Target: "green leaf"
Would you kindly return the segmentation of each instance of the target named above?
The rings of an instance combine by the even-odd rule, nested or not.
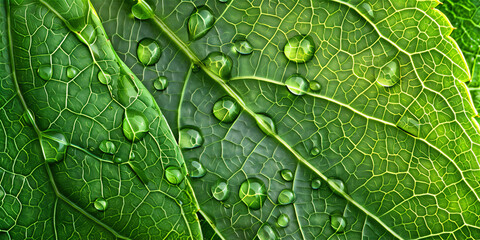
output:
[[[117,56],[108,40],[98,16],[87,0],[64,1],[8,0],[0,2],[0,178],[0,239],[198,239],[202,237],[200,222],[196,214],[198,208],[190,183],[182,180],[187,172],[180,150],[162,113],[150,93]],[[177,182],[170,184],[166,172],[167,168],[175,168]]]

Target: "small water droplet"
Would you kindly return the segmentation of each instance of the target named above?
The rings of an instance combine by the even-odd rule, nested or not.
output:
[[[360,12],[361,12],[366,15],[366,16],[370,18],[370,20],[374,20],[374,13],[372,8],[370,4],[368,3],[364,3],[360,4],[359,8]]]
[[[236,119],[240,112],[240,107],[236,101],[232,98],[227,96],[223,97],[217,101],[215,103],[213,107],[212,111],[215,117],[222,122],[228,123],[232,122]]]
[[[219,0],[219,2],[224,3],[228,2],[228,0]]]
[[[190,40],[196,40],[204,36],[213,26],[215,21],[215,17],[214,16],[209,8],[205,6],[201,6],[197,8],[196,8],[190,16],[188,22],[188,29]]]
[[[146,66],[154,65],[154,64],[158,62],[160,58],[162,53],[162,49],[161,49],[159,44],[156,40],[149,38],[145,38],[140,41],[137,48],[137,56],[140,62]]]
[[[64,134],[56,131],[49,130],[42,133],[40,140],[42,150],[44,158],[47,163],[59,162],[59,161],[63,160],[66,154],[67,146],[69,145]]]
[[[284,48],[284,53],[288,60],[298,63],[304,63],[308,61],[313,57],[315,50],[315,45],[313,39],[309,36],[297,35],[297,36],[290,38],[287,42]]]
[[[316,156],[319,155],[320,151],[321,150],[317,147],[313,147],[310,152],[311,157],[312,156]]]
[[[101,71],[99,71],[97,76],[99,81],[103,84],[106,85],[110,84],[111,80],[111,76],[108,74]]]
[[[267,223],[266,223],[262,226],[261,226],[257,233],[257,238],[260,240],[275,240],[277,239],[277,235],[271,226]]]
[[[127,106],[135,100],[138,96],[137,88],[136,87],[133,83],[131,79],[126,75],[122,75],[119,81],[114,82],[114,84],[118,82],[118,86],[114,87],[113,90],[114,91],[113,96],[116,96],[116,98],[123,106]]]
[[[134,4],[136,5],[133,5],[131,10],[134,17],[140,20],[145,20],[153,17],[154,15],[155,9],[154,4],[150,4],[143,0],[138,0],[138,3]]]
[[[280,193],[277,200],[278,204],[283,205],[287,205],[293,203],[296,199],[296,197],[293,191],[289,189],[285,189],[280,192]]]
[[[276,128],[274,123],[272,119],[268,116],[264,114],[256,114],[256,118],[257,124],[262,131],[266,134],[268,135],[272,135],[276,133]]]
[[[277,225],[283,228],[287,227],[289,223],[290,219],[288,215],[286,214],[281,214],[277,219]]]
[[[283,169],[282,171],[281,169],[281,173],[280,171],[282,178],[286,181],[292,181],[293,179],[293,172],[291,170],[287,169]]]
[[[248,208],[256,210],[260,209],[263,205],[267,197],[267,194],[266,189],[264,184],[260,179],[254,178],[249,178],[242,183],[239,190],[239,196],[242,201]]]
[[[243,39],[241,39],[235,41],[234,46],[235,50],[240,54],[245,55],[251,54],[253,52],[253,48],[251,44],[247,40]]]
[[[165,176],[168,182],[172,184],[176,185],[182,182],[184,178],[185,175],[183,174],[181,169],[179,167],[175,166],[170,166],[166,168],[165,172]]]
[[[335,193],[339,195],[342,195],[342,193],[346,192],[346,188],[344,182],[342,180],[334,178],[330,179],[329,178],[328,182],[330,189]]]
[[[408,112],[406,112],[399,120],[395,125],[404,131],[414,136],[414,137],[418,137],[420,132],[420,125],[419,123],[413,115]]]
[[[191,149],[199,147],[203,144],[204,140],[201,134],[198,130],[191,128],[184,128],[180,130],[179,137],[179,144],[182,149]]]
[[[93,206],[94,204],[95,209],[99,211],[105,211],[108,205],[107,201],[104,198],[100,197],[95,200]]]
[[[203,62],[207,68],[215,74],[222,78],[225,78],[229,76],[231,72],[233,64],[232,59],[228,56],[220,52],[211,52],[203,61]]]
[[[315,190],[319,189],[322,183],[320,179],[316,178],[315,180],[314,178],[311,182],[311,185],[312,189],[316,189]]]
[[[140,141],[145,136],[149,129],[149,122],[145,115],[141,112],[131,109],[126,109],[125,114],[123,122],[123,132],[126,138],[131,141],[134,142]]]
[[[131,162],[134,158],[135,160],[135,154],[133,151],[129,153],[129,159]]]
[[[96,37],[96,31],[92,24],[87,24],[82,30],[80,33],[80,34],[85,42],[89,45],[93,43],[95,41]]]
[[[110,154],[114,154],[116,151],[116,147],[113,142],[106,140],[104,140],[100,143],[99,148],[102,152]]]
[[[315,91],[316,92],[320,91],[322,87],[320,83],[317,81],[310,81],[309,85],[309,89],[310,87],[311,91]]]
[[[378,83],[385,87],[391,87],[395,85],[400,79],[400,68],[397,60],[393,60],[380,69],[377,78]]]
[[[219,201],[223,201],[227,199],[229,197],[230,193],[230,191],[227,183],[223,180],[218,180],[215,185],[211,187],[211,192],[214,198]]]
[[[122,158],[118,156],[117,156],[113,158],[113,162],[116,164],[120,164],[124,162],[123,158]]]
[[[66,74],[68,78],[74,78],[78,73],[78,69],[72,66],[69,66],[66,71]]]
[[[168,85],[168,80],[165,76],[161,76],[156,79],[155,80],[153,84],[155,89],[159,91],[162,91],[166,89]]]
[[[206,170],[202,164],[197,160],[191,160],[189,166],[189,173],[192,178],[200,178],[206,175]]]
[[[304,95],[307,90],[308,90],[309,86],[309,85],[306,79],[302,76],[297,74],[294,74],[287,78],[286,83],[285,81],[286,86],[291,93],[295,95]]]
[[[41,78],[45,80],[49,80],[51,79],[53,74],[53,70],[52,66],[44,65],[43,65],[38,68],[38,73]]]
[[[335,212],[330,215],[330,221],[332,229],[336,232],[343,232],[346,226],[346,221],[341,212]]]

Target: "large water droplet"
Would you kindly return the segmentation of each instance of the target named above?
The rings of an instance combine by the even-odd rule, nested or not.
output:
[[[330,217],[330,221],[332,229],[336,232],[343,232],[346,226],[346,221],[341,212],[333,212]]]
[[[274,123],[272,119],[268,116],[264,114],[256,114],[256,118],[257,124],[259,127],[265,134],[270,135],[275,134],[276,132],[276,128]]]
[[[289,223],[290,219],[288,215],[286,214],[281,214],[277,219],[277,225],[283,228],[287,227]]]
[[[315,180],[314,178],[311,182],[311,185],[312,189],[319,189],[322,183],[320,179],[316,178]]]
[[[207,68],[215,74],[221,77],[221,78],[225,78],[229,76],[231,72],[233,64],[232,59],[228,56],[220,52],[211,52],[203,61],[203,62]]]
[[[198,130],[191,128],[184,128],[180,130],[179,137],[179,144],[182,149],[191,149],[199,147],[203,144],[204,140],[201,134]]]
[[[139,42],[137,49],[137,56],[140,62],[146,66],[152,65],[158,62],[160,58],[162,51],[159,44],[156,40],[149,38],[145,38]]]
[[[116,151],[116,147],[113,142],[106,140],[104,140],[100,143],[99,148],[102,152],[110,154],[114,154]]]
[[[78,69],[72,66],[69,66],[66,71],[66,74],[68,78],[74,78],[78,73]]]
[[[281,173],[280,171],[282,178],[286,181],[292,181],[293,179],[293,172],[291,170],[287,169],[283,169],[282,171],[281,169]]]
[[[111,76],[108,74],[101,71],[99,71],[97,76],[99,81],[103,84],[107,85],[110,84],[111,80]]]
[[[253,52],[253,48],[251,44],[246,40],[242,39],[238,40],[236,40],[234,44],[235,50],[239,53],[243,55],[247,55],[252,53]]]
[[[149,129],[149,122],[145,115],[141,112],[131,109],[126,109],[125,114],[123,122],[123,132],[126,138],[131,141],[136,142],[140,140],[145,136]]]
[[[377,78],[378,83],[385,87],[391,87],[395,85],[400,79],[400,68],[397,60],[393,60],[380,69]]]
[[[313,57],[315,50],[315,45],[313,39],[309,36],[297,35],[297,36],[290,38],[287,42],[284,48],[284,53],[287,58],[291,61],[298,63],[303,63],[309,61]]]
[[[40,141],[42,150],[44,158],[47,163],[59,162],[59,161],[63,160],[66,154],[67,146],[69,145],[64,134],[56,131],[46,131],[41,134]]]
[[[213,27],[215,20],[214,16],[209,8],[205,6],[201,6],[201,7],[195,9],[189,18],[188,23],[188,28],[189,36],[191,40],[196,40],[202,37]]]
[[[165,172],[165,176],[168,182],[176,185],[182,182],[184,178],[185,175],[183,174],[181,169],[179,167],[175,166],[170,166],[166,168]]]
[[[277,235],[273,229],[269,224],[266,223],[262,226],[261,226],[257,233],[257,238],[260,240],[275,240],[277,239]]]
[[[155,89],[159,91],[162,91],[166,89],[168,85],[168,80],[165,76],[161,76],[156,79],[155,80],[153,84]]]
[[[374,20],[374,13],[372,8],[370,4],[368,3],[363,3],[359,5],[359,11],[366,15],[370,20]]]
[[[206,170],[202,164],[197,160],[191,160],[189,165],[189,173],[192,178],[200,178],[206,175]]]
[[[404,131],[414,136],[414,137],[418,137],[420,132],[420,125],[419,123],[413,115],[408,112],[406,112],[399,120],[395,125]]]
[[[280,193],[277,200],[278,204],[283,205],[287,205],[293,203],[296,199],[296,197],[293,191],[289,189],[285,189],[280,192]]]
[[[308,90],[309,86],[309,85],[306,79],[302,76],[297,74],[294,74],[287,78],[287,79],[285,83],[288,89],[292,94],[299,95],[303,95]]]
[[[342,195],[342,193],[346,192],[346,188],[344,182],[342,180],[334,178],[330,179],[329,178],[328,182],[330,189],[335,193],[339,195]]]
[[[97,35],[94,26],[91,24],[87,24],[82,30],[80,33],[80,34],[83,39],[88,45],[92,44],[95,40]]]
[[[313,147],[310,152],[311,157],[312,156],[316,156],[320,153],[320,149],[317,147]]]
[[[240,108],[238,104],[233,98],[226,96],[227,97],[223,97],[216,102],[215,103],[212,110],[215,117],[222,122],[226,122],[227,123],[232,122],[236,119],[239,114],[241,109]]]
[[[100,197],[96,199],[93,204],[96,210],[101,211],[105,211],[108,205],[107,201],[104,198]]]
[[[254,178],[249,178],[242,183],[239,190],[239,196],[242,201],[245,205],[251,209],[257,210],[261,208],[263,205],[267,197],[266,189],[264,184],[260,179]]]
[[[230,193],[230,191],[227,183],[223,180],[218,180],[215,185],[212,186],[211,191],[212,194],[215,199],[219,201],[223,201],[227,199],[229,197]]]
[[[134,4],[136,5],[133,5],[131,10],[134,17],[138,19],[143,20],[151,18],[154,16],[155,9],[154,6],[156,5],[147,3],[145,0],[138,0],[138,3]]]
[[[38,73],[41,78],[45,80],[49,80],[51,79],[53,74],[53,70],[52,66],[47,65],[43,65],[38,68]]]
[[[322,87],[320,83],[318,81],[312,80],[314,81],[310,81],[309,86],[309,87],[312,91],[316,92],[320,91]]]

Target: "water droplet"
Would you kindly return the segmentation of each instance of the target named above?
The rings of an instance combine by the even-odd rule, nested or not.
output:
[[[100,143],[99,148],[102,152],[110,154],[114,154],[116,151],[116,147],[113,142],[106,140],[104,140]]]
[[[312,156],[316,156],[320,153],[320,149],[317,147],[313,147],[310,152],[311,157]]]
[[[420,125],[419,123],[413,115],[408,112],[406,112],[399,120],[395,125],[404,131],[414,136],[414,137],[418,137],[420,132]]]
[[[292,203],[295,201],[296,197],[293,191],[289,189],[285,189],[280,192],[280,193],[277,200],[279,205],[287,205]]]
[[[298,63],[304,63],[308,61],[312,58],[315,51],[315,45],[313,39],[309,36],[297,35],[297,36],[290,38],[287,42],[284,48],[284,53],[288,60]]]
[[[149,129],[149,122],[145,115],[141,112],[131,109],[126,109],[125,114],[123,122],[123,132],[126,138],[131,141],[136,142],[140,140],[145,136]]]
[[[268,224],[266,223],[262,226],[261,226],[257,233],[257,238],[260,240],[276,240],[277,238],[277,236],[275,232],[271,226]]]
[[[188,28],[189,36],[191,40],[196,40],[202,37],[212,28],[215,21],[215,17],[214,16],[209,8],[205,6],[201,6],[201,7],[195,9],[189,18],[188,23]]]
[[[231,72],[233,64],[232,59],[228,56],[220,52],[211,52],[203,61],[203,62],[207,68],[215,74],[221,77],[221,78],[225,78],[229,76]]]
[[[213,110],[212,110],[215,117],[222,122],[226,122],[227,123],[232,122],[236,119],[239,114],[241,109],[237,103],[233,98],[226,96],[227,97],[223,97],[214,103]]]
[[[50,80],[52,78],[53,72],[52,66],[43,65],[38,68],[38,73],[41,78],[45,80]]]
[[[262,131],[266,134],[268,135],[272,135],[276,133],[276,128],[274,123],[272,119],[268,116],[264,114],[256,114],[256,118],[257,124]]]
[[[153,65],[158,62],[161,56],[162,50],[160,47],[159,43],[155,40],[150,38],[145,38],[139,42],[137,49],[137,56],[140,62],[146,66]]]
[[[82,30],[80,33],[80,34],[85,42],[89,45],[93,43],[95,41],[96,37],[96,31],[92,24],[87,24]]]
[[[400,79],[400,68],[397,60],[393,60],[380,69],[377,78],[378,83],[385,87],[391,87],[395,85]]]
[[[118,100],[123,106],[127,106],[132,102],[138,97],[138,94],[136,86],[135,86],[130,78],[126,75],[122,75],[119,81],[114,82],[114,83],[118,83],[118,87],[113,87],[114,91],[114,95],[116,95]]]
[[[214,198],[219,201],[223,201],[227,199],[229,197],[230,193],[228,185],[224,180],[218,180],[215,185],[211,187],[211,192]]]
[[[346,192],[346,188],[344,182],[342,180],[334,178],[332,178],[327,181],[331,190],[335,193],[339,195],[342,195],[342,193]]]
[[[129,153],[129,160],[131,161],[135,159],[135,154],[133,151]]]
[[[74,78],[78,73],[78,69],[72,66],[69,66],[66,71],[66,74],[68,78]]]
[[[197,160],[191,160],[189,166],[189,173],[192,178],[200,178],[206,175],[206,170],[202,164]]]
[[[308,90],[309,86],[309,85],[306,79],[302,76],[297,74],[294,74],[287,78],[287,79],[285,83],[288,89],[292,94],[297,95],[304,95],[307,90]]]
[[[184,128],[180,130],[179,137],[179,144],[182,149],[191,149],[199,147],[203,144],[204,140],[201,134],[198,130],[191,128]]]
[[[360,12],[363,12],[361,13],[368,15],[366,16],[370,18],[370,20],[374,20],[374,13],[372,8],[370,4],[368,3],[363,3],[361,4],[360,4],[359,8]]]
[[[251,209],[257,210],[261,208],[263,205],[267,197],[266,189],[264,184],[260,179],[254,178],[249,178],[242,183],[239,190],[239,196],[242,201],[245,205]]]
[[[330,215],[330,221],[332,229],[336,232],[343,232],[346,226],[346,221],[341,212],[335,212]]]
[[[67,146],[69,145],[64,134],[59,132],[49,130],[51,131],[46,131],[41,134],[40,141],[42,150],[44,158],[47,163],[59,162],[59,161],[63,160],[66,154]]]
[[[94,201],[94,206],[96,210],[101,211],[105,211],[108,205],[107,201],[104,198],[100,197],[98,198]]]
[[[111,76],[108,74],[101,71],[99,71],[97,76],[99,81],[103,84],[107,85],[110,84],[111,80]]]
[[[116,164],[120,164],[124,162],[123,158],[122,158],[118,156],[117,156],[113,158],[113,162]]]
[[[287,227],[289,223],[290,219],[288,215],[286,214],[281,214],[277,219],[277,225],[283,228]]]
[[[287,169],[283,169],[282,171],[281,169],[281,173],[280,171],[282,178],[286,181],[292,181],[293,179],[293,172],[291,170]]]
[[[224,3],[228,2],[228,0],[219,0],[219,2]]]
[[[185,175],[183,174],[181,169],[179,167],[175,166],[170,166],[166,168],[165,172],[165,176],[168,182],[176,185],[182,182],[184,178]]]
[[[154,16],[155,8],[153,4],[150,4],[143,0],[138,0],[138,3],[134,4],[136,5],[133,5],[131,10],[134,17],[138,19],[143,20],[151,18]]]
[[[245,55],[251,54],[253,52],[253,48],[251,44],[247,40],[243,39],[239,40],[236,40],[234,44],[234,47],[236,51],[240,54]]]
[[[315,180],[314,178],[311,182],[311,185],[312,189],[316,189],[315,190],[319,189],[322,183],[320,179],[316,178]]]
[[[322,86],[321,85],[318,81],[310,81],[309,86],[309,88],[313,91],[317,92],[321,90]]]
[[[155,89],[159,91],[162,91],[166,89],[168,85],[168,80],[165,76],[161,76],[156,79],[155,80],[153,84]]]

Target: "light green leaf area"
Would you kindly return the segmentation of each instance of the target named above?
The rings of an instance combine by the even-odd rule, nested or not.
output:
[[[169,183],[166,172],[167,167],[178,169],[177,176],[186,176],[186,167],[179,149],[164,117],[150,93],[117,56],[104,32],[100,20],[88,1],[36,1],[28,0],[10,1],[0,1],[0,127],[0,239],[198,239],[202,236],[196,212],[197,204],[191,187],[188,181]]]

